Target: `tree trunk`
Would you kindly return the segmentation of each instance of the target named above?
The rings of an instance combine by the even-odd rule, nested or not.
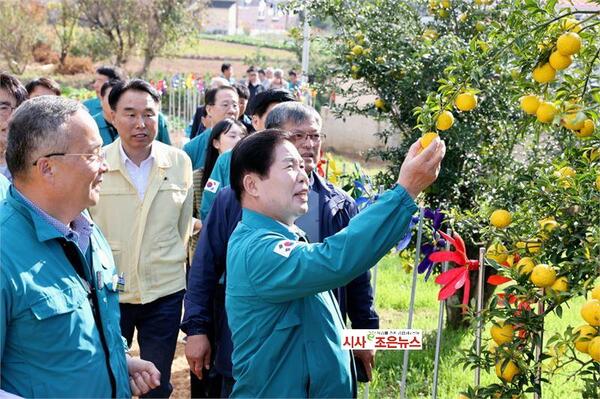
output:
[[[144,52],[144,58],[142,67],[138,74],[139,77],[142,77],[147,76],[146,75],[151,64],[151,63],[155,57],[155,56],[154,52],[147,49]]]

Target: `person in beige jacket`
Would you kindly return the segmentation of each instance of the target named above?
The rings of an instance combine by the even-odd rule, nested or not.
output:
[[[118,84],[110,91],[109,100],[114,124],[119,134],[119,139],[104,148],[108,166],[98,204],[90,209],[91,216],[104,233],[111,247],[119,273],[121,329],[130,346],[136,329],[141,357],[154,363],[161,373],[161,385],[148,393],[145,397],[168,397],[172,391],[170,373],[176,345],[185,285],[186,245],[191,232],[193,199],[192,168],[190,158],[182,151],[154,140],[157,132],[159,97],[155,89],[144,81],[136,79]]]

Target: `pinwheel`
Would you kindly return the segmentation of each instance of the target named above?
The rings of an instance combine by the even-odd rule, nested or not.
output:
[[[455,263],[458,267],[442,273],[436,278],[435,282],[443,286],[438,295],[438,300],[444,300],[455,294],[457,290],[464,287],[463,302],[465,306],[468,302],[470,291],[470,280],[469,275],[471,271],[476,270],[480,267],[479,261],[468,259],[464,242],[462,238],[455,231],[454,238],[438,230],[438,232],[443,238],[455,248],[455,251],[440,251],[432,253],[428,257],[434,263],[446,262],[446,261]]]
[[[446,241],[439,238],[438,232],[445,217],[445,215],[439,208],[433,211],[427,207],[424,211],[424,218],[432,220],[433,240],[434,241],[425,243],[421,245],[421,252],[424,256],[424,258],[417,267],[418,274],[426,273],[425,277],[425,281],[427,281],[433,269],[434,263],[429,257],[432,253],[444,249],[446,245]]]

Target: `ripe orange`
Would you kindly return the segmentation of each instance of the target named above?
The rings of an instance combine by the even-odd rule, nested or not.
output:
[[[595,337],[589,342],[588,349],[588,353],[592,358],[594,361],[599,362],[600,360],[600,337]]]
[[[556,279],[556,272],[550,265],[542,264],[537,264],[533,269],[530,279],[531,282],[538,287],[542,288],[551,287],[555,283]]]
[[[583,128],[586,119],[586,115],[580,111],[578,112],[570,112],[564,115],[562,121],[563,125],[568,129],[573,130],[579,130]]]
[[[436,121],[436,128],[439,130],[444,131],[449,129],[453,126],[454,122],[454,117],[452,113],[448,111],[445,111],[441,112]]]
[[[477,106],[478,101],[476,95],[470,92],[466,92],[459,94],[456,98],[455,102],[455,106],[461,111],[469,111],[473,109]]]
[[[437,134],[433,132],[427,132],[419,139],[422,149],[424,149],[428,147],[434,139],[438,137],[438,134]]]
[[[495,260],[497,263],[502,264],[507,260],[508,256],[508,251],[506,247],[501,243],[494,243],[487,249],[486,256],[487,258]]]
[[[583,353],[587,353],[589,345],[591,339],[597,335],[597,329],[589,325],[585,324],[580,326],[574,330],[574,334],[579,334],[577,338],[574,341],[574,345],[577,350]]]
[[[573,32],[568,32],[561,35],[558,39],[556,44],[558,52],[565,56],[576,54],[580,51],[582,42],[580,37],[577,33]]]
[[[537,66],[534,70],[532,74],[533,79],[537,82],[542,84],[551,82],[555,79],[556,71],[549,63],[545,63],[545,64]]]
[[[580,138],[584,138],[589,137],[594,133],[595,127],[593,121],[590,119],[585,119],[583,125],[578,132],[575,132],[575,135]]]
[[[514,332],[514,326],[510,324],[506,324],[502,322],[498,324],[495,324],[491,327],[490,332],[492,339],[499,345],[501,345],[512,341]]]
[[[556,279],[554,283],[551,285],[550,289],[554,291],[555,293],[566,292],[568,289],[568,282],[567,278],[564,276]]]
[[[571,55],[566,55],[568,56],[563,55],[557,51],[554,51],[550,56],[549,61],[550,65],[556,70],[563,70],[569,67],[571,64],[573,60]]]
[[[502,229],[510,225],[512,221],[511,213],[503,209],[498,209],[493,212],[490,217],[490,223],[494,226],[498,228]]]
[[[532,258],[528,257],[524,257],[519,260],[519,261],[516,266],[517,271],[521,274],[530,274],[533,270],[535,266],[535,264],[532,259]]]
[[[538,108],[540,104],[540,99],[537,95],[529,94],[531,95],[526,95],[521,97],[520,100],[520,105],[522,110],[528,114],[533,115],[535,115]]]
[[[553,103],[544,101],[539,106],[536,112],[537,120],[543,123],[549,123],[553,121],[558,111],[557,107]]]
[[[511,360],[506,361],[500,358],[496,363],[495,368],[496,373],[499,378],[508,383],[512,382],[514,376],[518,375],[520,371],[516,363]]]
[[[592,326],[596,327],[600,326],[600,300],[596,299],[593,299],[586,302],[582,307],[580,312],[582,317],[586,322]]]

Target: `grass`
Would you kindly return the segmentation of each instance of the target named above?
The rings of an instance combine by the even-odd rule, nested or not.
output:
[[[420,275],[418,279],[413,328],[422,329],[424,337],[424,350],[410,352],[409,370],[407,376],[407,398],[432,397],[433,364],[439,303],[436,296],[440,288],[433,282],[434,278],[425,283]],[[402,266],[408,262],[412,264],[412,259],[399,258],[398,255],[389,254],[379,263],[376,293],[376,308],[379,314],[382,329],[406,328],[407,323],[412,275],[406,272]],[[466,349],[470,347],[474,340],[474,331],[456,331],[445,329],[442,336],[442,345],[438,391],[438,398],[456,398],[461,391],[466,391],[469,384],[473,384],[474,372],[456,364],[459,357],[458,348]],[[378,398],[399,397],[402,374],[403,351],[378,351],[373,379],[369,388],[370,398]],[[552,313],[546,320],[546,339],[556,332],[563,332],[568,325],[575,327],[583,323],[579,315],[579,308],[583,302],[583,297],[570,302],[571,309],[565,308],[561,319]],[[577,380],[567,380],[566,375],[571,368],[554,377],[550,383],[545,383],[542,388],[544,398],[561,398],[576,395],[581,385]],[[491,373],[484,370],[481,375],[482,386],[499,382],[493,369]],[[483,339],[489,339],[488,325]],[[362,386],[358,397],[363,398]],[[488,347],[485,340],[481,347]]]
[[[286,36],[266,35],[257,36],[237,35],[225,35],[203,34],[199,34],[198,37],[202,39],[215,40],[254,46],[258,47],[287,50],[291,50],[291,46]]]
[[[177,47],[169,51],[169,56],[182,57],[188,56],[211,58],[217,58],[235,60],[242,60],[246,57],[256,57],[257,53],[266,57],[268,61],[289,62],[296,60],[294,53],[281,49],[265,48],[249,44],[242,44],[209,39],[200,39],[194,38],[178,43]]]

